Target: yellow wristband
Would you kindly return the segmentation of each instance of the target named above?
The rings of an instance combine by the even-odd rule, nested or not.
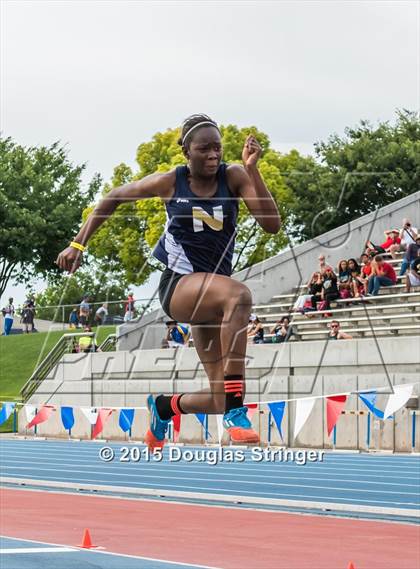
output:
[[[83,252],[86,250],[86,247],[82,245],[81,244],[74,241],[73,240],[70,244],[70,246]]]

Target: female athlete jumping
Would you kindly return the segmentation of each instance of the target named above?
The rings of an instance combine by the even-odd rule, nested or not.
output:
[[[266,232],[277,233],[280,227],[280,217],[276,204],[261,178],[257,166],[262,150],[256,139],[250,135],[246,140],[242,154],[243,166],[223,163],[221,136],[218,126],[209,116],[200,114],[191,116],[183,122],[180,141],[187,163],[166,173],[157,173],[114,189],[97,205],[70,246],[60,253],[56,262],[63,269],[73,272],[79,267],[86,244],[93,233],[122,203],[159,196],[165,203],[167,215],[165,230],[152,254],[166,266],[160,280],[159,295],[163,309],[173,320],[192,324],[194,344],[209,380],[210,388],[191,394],[149,396],[150,428],[146,435],[146,442],[151,449],[162,448],[170,420],[174,415],[190,413],[224,414],[224,426],[234,442],[257,443],[259,438],[247,417],[247,408],[244,404],[245,382],[244,378],[247,341],[247,327],[252,304],[251,293],[245,285],[231,278],[233,255],[239,199],[243,199],[249,211]]]

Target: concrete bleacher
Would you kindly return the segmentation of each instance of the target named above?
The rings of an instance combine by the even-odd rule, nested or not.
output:
[[[306,293],[307,285],[303,284],[295,288],[295,292],[273,296],[272,302],[253,306],[253,312],[257,314],[264,326],[266,339],[272,336],[269,332],[278,320],[283,316],[289,316],[295,332],[290,341],[300,341],[320,339],[326,338],[329,332],[329,325],[333,319],[339,320],[342,330],[356,337],[363,337],[377,335],[411,335],[420,333],[420,287],[412,289],[410,293],[405,293],[405,287],[400,277],[397,285],[390,287],[382,287],[377,297],[371,297],[342,299],[332,302],[329,310],[309,312],[306,316],[300,313],[293,312],[293,306],[298,295]],[[395,259],[386,259],[391,263],[398,274],[400,269],[402,254]]]

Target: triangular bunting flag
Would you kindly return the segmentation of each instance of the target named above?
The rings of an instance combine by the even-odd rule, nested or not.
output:
[[[74,417],[73,407],[63,406],[65,407],[61,407],[61,418],[64,429],[69,430],[71,430],[75,422]]]
[[[122,409],[120,410],[119,419],[119,425],[123,432],[127,432],[130,431],[133,423],[135,411],[134,409]]]
[[[413,385],[409,384],[407,385],[402,385],[394,386],[394,393],[390,395],[386,406],[384,412],[384,419],[389,418],[395,412],[402,408],[412,395]]]
[[[43,405],[33,419],[26,425],[26,429],[29,429],[48,420],[48,419],[52,413],[55,409],[55,407],[51,405]]]
[[[276,402],[271,402],[267,404],[271,412],[275,422],[281,438],[283,441],[283,435],[281,426],[284,415],[285,407],[287,402],[281,401]]]
[[[203,413],[196,413],[195,415],[197,419],[200,423],[205,431],[206,435],[206,437],[212,437],[206,428],[206,417],[207,415]]]
[[[29,424],[32,421],[36,414],[36,407],[33,405],[28,404],[24,406],[25,410],[26,418]]]
[[[247,415],[249,420],[252,421],[252,419],[254,415],[258,408],[258,404],[256,403],[250,403],[244,405],[248,408]]]
[[[14,409],[15,405],[15,403],[11,402],[4,402],[2,407],[0,411],[0,425],[1,425],[7,421]]]
[[[91,425],[95,425],[98,417],[98,412],[94,409],[96,408],[87,408],[81,407],[80,409],[84,415]]]
[[[96,438],[103,430],[107,421],[108,421],[113,411],[113,409],[107,408],[101,408],[103,409],[99,409],[96,423],[92,433],[92,439]]]
[[[296,401],[295,419],[294,432],[294,438],[296,438],[304,425],[310,414],[312,410],[315,403],[315,398],[301,398]]]
[[[173,436],[173,440],[175,443],[178,442],[180,432],[181,424],[181,415],[174,415],[172,418],[173,427],[174,431]]]
[[[327,428],[328,437],[334,428],[341,414],[341,412],[345,405],[347,398],[345,395],[339,396],[326,397]]]
[[[375,406],[377,397],[377,391],[370,391],[368,392],[359,393],[358,395],[361,400],[376,417],[383,419],[385,414],[380,409]]]

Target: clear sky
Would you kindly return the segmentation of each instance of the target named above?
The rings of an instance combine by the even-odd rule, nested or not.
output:
[[[115,165],[123,161],[133,166],[137,146],[158,131],[177,126],[192,112],[205,112],[221,123],[234,123],[240,126],[255,125],[268,134],[275,148],[285,151],[295,147],[306,153],[311,152],[313,143],[364,118],[372,121],[392,119],[396,108],[417,109],[419,101],[419,3],[415,1],[362,2],[318,1],[216,1],[153,2],[129,1],[3,1],[1,6],[1,131],[23,145],[50,144],[58,139],[67,144],[71,159],[78,163],[88,161],[88,173],[100,172],[105,179],[109,178]],[[20,287],[14,296],[24,297]],[[141,289],[144,297],[151,287]]]

